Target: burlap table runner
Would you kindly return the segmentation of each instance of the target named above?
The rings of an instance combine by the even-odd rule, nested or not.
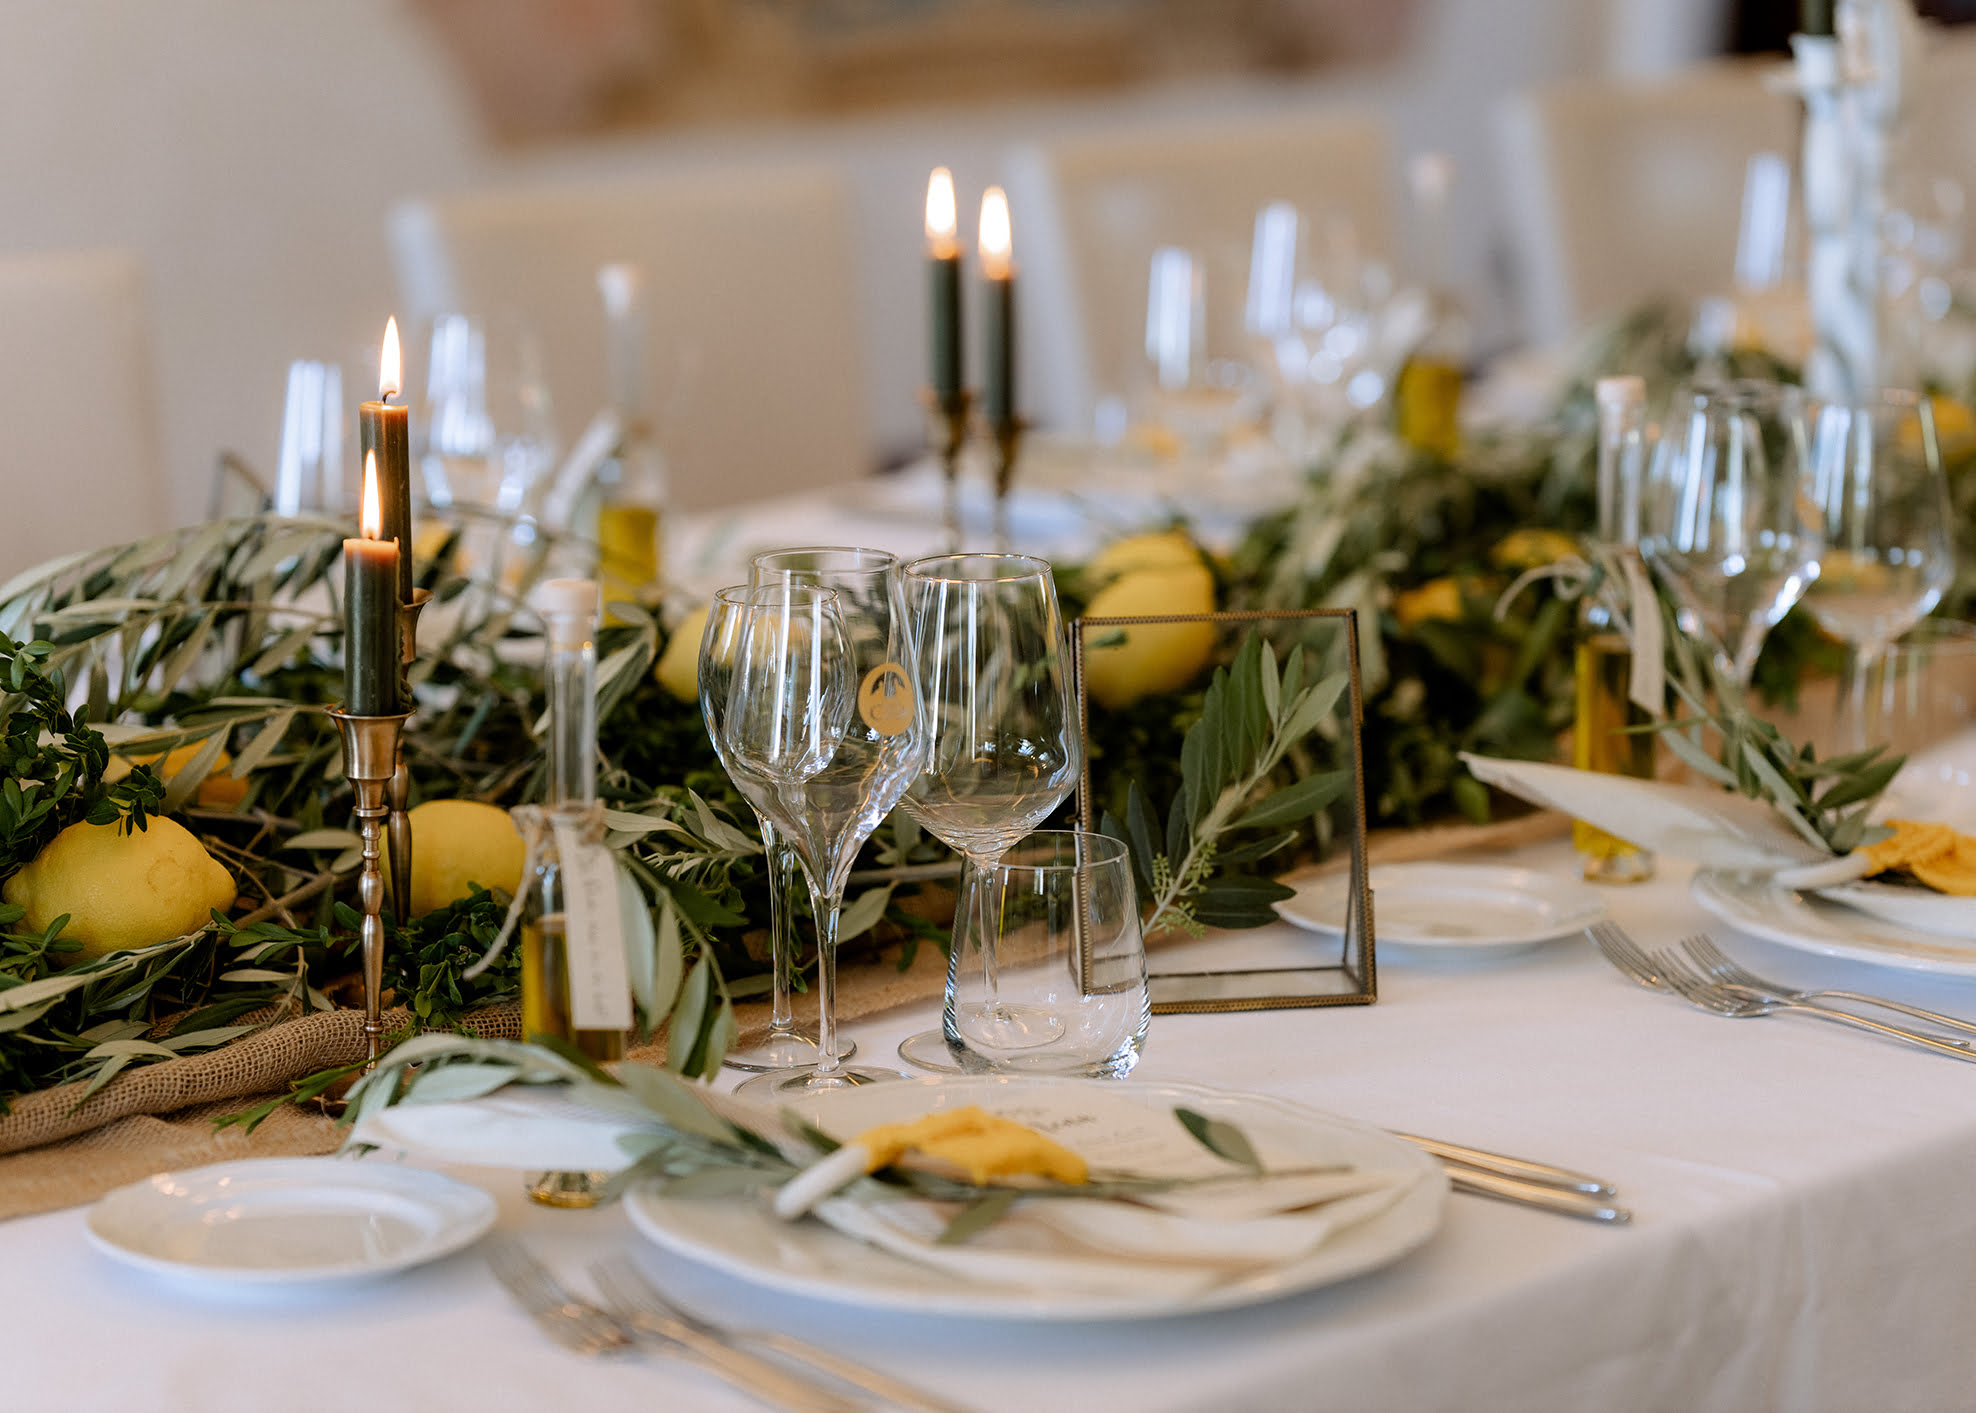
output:
[[[212,1121],[284,1092],[292,1081],[363,1057],[362,1013],[345,1008],[281,1022],[215,1051],[126,1071],[78,1106],[84,1083],[63,1086],[17,1098],[0,1122],[0,1220],[81,1204],[152,1173],[238,1158],[323,1154],[338,1148],[344,1132],[327,1116],[284,1106],[248,1135],[236,1127],[215,1130]],[[1460,852],[1511,849],[1558,834],[1570,823],[1560,815],[1539,814],[1487,826],[1458,826],[1374,835],[1368,849],[1373,862],[1399,862]],[[839,1018],[845,1024],[938,996],[944,988],[945,956],[940,948],[924,945],[904,972],[888,960],[844,970],[839,985]],[[466,1026],[476,1034],[520,1038],[519,1008],[509,1003],[475,1012]],[[761,1001],[736,1007],[745,1044],[766,1029],[770,1006]],[[632,1048],[629,1059],[661,1064],[663,1043]],[[406,1010],[387,1012],[387,1029],[398,1030],[410,1022]]]

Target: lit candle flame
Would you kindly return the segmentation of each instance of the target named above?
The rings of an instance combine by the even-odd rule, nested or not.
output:
[[[366,457],[360,516],[360,527],[363,537],[374,540],[382,538],[382,520],[375,451],[368,451]]]
[[[979,241],[983,275],[990,279],[1007,279],[1010,274],[1011,252],[1011,231],[1009,210],[1005,194],[1000,187],[990,187],[984,194],[980,212]]]
[[[951,171],[944,167],[938,167],[931,172],[926,201],[926,232],[930,251],[936,258],[953,258],[958,252],[957,231],[958,227],[957,204]]]
[[[394,317],[388,319],[382,349],[380,365],[380,400],[387,400],[402,390],[400,341]]]

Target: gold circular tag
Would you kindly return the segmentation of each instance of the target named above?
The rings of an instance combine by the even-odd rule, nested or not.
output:
[[[898,664],[887,662],[873,668],[863,680],[858,697],[859,712],[865,723],[880,736],[892,736],[906,729],[912,724],[915,703],[913,683],[909,674]]]

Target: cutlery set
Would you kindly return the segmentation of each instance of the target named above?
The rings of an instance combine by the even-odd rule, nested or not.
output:
[[[1676,949],[1647,950],[1612,922],[1600,922],[1587,930],[1593,942],[1614,968],[1643,988],[1669,992],[1708,1012],[1732,1018],[1751,1018],[1783,1013],[1803,1014],[1882,1036],[1963,1061],[1976,1061],[1976,1025],[1894,1000],[1848,991],[1799,991],[1770,983],[1727,958],[1705,934],[1688,937]],[[1953,1034],[1932,1034],[1872,1019],[1827,1003],[1832,1000],[1877,1007]]]

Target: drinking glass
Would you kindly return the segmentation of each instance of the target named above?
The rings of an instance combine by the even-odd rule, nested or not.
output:
[[[527,323],[515,315],[451,313],[437,315],[431,328],[424,411],[414,419],[427,436],[419,467],[426,497],[434,508],[451,512],[461,523],[460,565],[471,574],[513,586],[536,543],[536,511],[558,454],[557,437],[539,341]]]
[[[347,410],[342,395],[341,369],[338,364],[298,359],[289,365],[273,504],[275,514],[294,517],[318,511],[337,516],[345,510],[343,434]]]
[[[985,884],[987,868],[1056,810],[1076,786],[1081,762],[1081,738],[1062,619],[1048,562],[1028,556],[974,553],[932,557],[907,565],[904,578],[918,654],[914,676],[926,713],[929,742],[923,772],[910,784],[903,806],[925,829],[964,856],[951,969],[972,926],[991,939],[996,919],[994,891]],[[926,1068],[952,1068],[948,1036],[927,1031],[901,1044],[900,1056]],[[1026,1022],[1010,1011],[1004,1048],[1014,1047]],[[994,951],[991,940],[975,949],[992,976]],[[1054,1038],[1036,1033],[1034,1044]]]
[[[1119,840],[1080,831],[1038,831],[977,874],[976,891],[994,900],[994,925],[957,930],[943,1009],[943,1032],[952,1054],[963,1069],[1123,1078],[1138,1062],[1150,1016],[1144,944],[1129,855]]]
[[[815,1068],[792,1074],[763,1074],[740,1087],[749,1092],[830,1089],[899,1076],[889,1071],[846,1068],[837,1049],[835,1010],[836,931],[846,883],[858,851],[924,764],[925,718],[911,679],[912,642],[891,557],[872,550],[814,549],[760,557],[753,570],[765,582],[752,591],[737,649],[722,728],[741,792],[791,845],[809,886],[818,935],[819,1025]],[[812,607],[828,594],[827,614]],[[829,733],[813,723],[841,723]]]
[[[1683,629],[1704,641],[1721,669],[1741,688],[1747,687],[1766,634],[1802,596],[1819,571],[1820,517],[1808,494],[1808,435],[1803,397],[1797,389],[1755,380],[1696,383],[1677,391],[1652,460],[1643,499],[1641,547],[1676,601]]]
[[[814,1066],[818,1054],[814,1030],[797,1026],[793,1017],[791,976],[794,957],[789,895],[799,866],[787,840],[778,835],[768,815],[755,811],[762,837],[769,888],[770,957],[772,974],[770,1031],[760,1044],[730,1053],[724,1061],[729,1067],[749,1071],[780,1071]],[[701,643],[698,678],[702,711],[711,741],[731,777],[738,770],[722,734],[740,635],[748,620],[750,585],[721,589],[712,600]],[[840,1038],[837,1057],[847,1060],[855,1051],[855,1042]]]
[[[1888,390],[1858,404],[1830,403],[1818,409],[1811,444],[1810,496],[1824,519],[1817,577],[1806,590],[1805,604],[1822,628],[1852,647],[1847,714],[1856,749],[1866,747],[1868,686],[1890,644],[1919,622],[1940,600],[1954,578],[1953,514],[1929,399],[1907,391]]]

